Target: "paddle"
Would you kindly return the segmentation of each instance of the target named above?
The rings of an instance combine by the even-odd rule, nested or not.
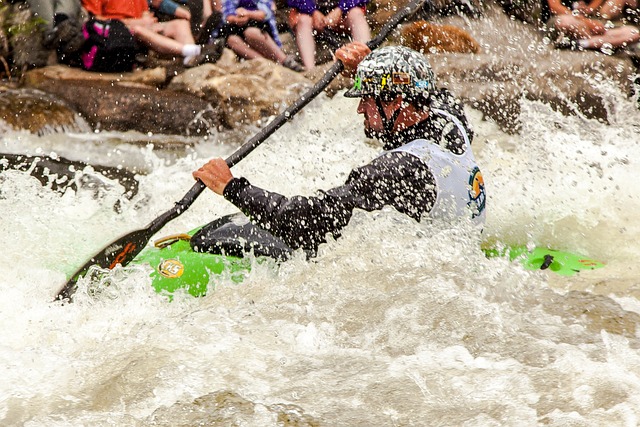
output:
[[[181,200],[176,203],[174,207],[161,215],[144,228],[129,233],[112,242],[94,256],[75,272],[61,290],[57,293],[56,298],[62,300],[66,299],[70,301],[77,288],[77,281],[85,275],[91,266],[112,269],[118,264],[125,266],[130,263],[147,244],[151,238],[155,234],[169,222],[185,212],[203,191],[206,187],[201,181],[197,181]],[[265,127],[225,160],[230,168],[243,159],[326,88],[331,82],[343,69],[343,64],[337,60],[318,82],[282,113],[275,118]],[[381,29],[377,36],[367,43],[372,50],[380,46],[387,36],[398,24],[418,10],[426,0],[413,0],[406,6],[400,9]]]

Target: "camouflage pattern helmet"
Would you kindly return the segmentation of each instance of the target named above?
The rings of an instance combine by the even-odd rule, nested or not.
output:
[[[352,97],[375,96],[393,98],[400,94],[413,95],[420,95],[427,99],[436,90],[435,83],[435,75],[426,57],[418,52],[403,46],[390,46],[377,49],[365,57],[358,66],[353,87],[345,93],[345,97]]]

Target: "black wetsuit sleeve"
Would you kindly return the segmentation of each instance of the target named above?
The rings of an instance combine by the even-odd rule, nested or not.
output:
[[[353,206],[339,197],[330,197],[324,192],[315,197],[294,196],[289,198],[277,193],[265,190],[252,185],[244,178],[233,178],[226,187],[224,191],[224,197],[234,204],[258,226],[281,238],[287,245],[294,249],[302,248],[306,250],[315,251],[320,243],[324,242],[326,233],[334,233],[344,227],[350,219]]]
[[[345,184],[312,197],[297,196],[288,197],[253,186],[244,178],[233,178],[224,190],[224,197],[235,205],[257,225],[282,239],[293,249],[302,248],[315,253],[319,244],[325,242],[327,233],[337,238],[342,228],[347,225],[355,208],[371,211],[381,209],[384,205],[389,205],[417,220],[426,212],[432,208],[436,195],[435,185],[433,176],[426,165],[416,157],[405,153],[392,152],[384,154],[365,166],[352,170]]]

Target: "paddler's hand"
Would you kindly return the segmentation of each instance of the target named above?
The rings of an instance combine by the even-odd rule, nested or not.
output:
[[[233,177],[230,169],[222,158],[217,158],[212,160],[211,160],[199,169],[193,173],[193,177],[200,180],[209,188],[217,194],[222,195],[226,186]]]
[[[350,77],[354,76],[358,65],[372,50],[364,43],[355,41],[347,44],[339,48],[335,53],[335,57],[343,63],[344,67],[343,75]]]

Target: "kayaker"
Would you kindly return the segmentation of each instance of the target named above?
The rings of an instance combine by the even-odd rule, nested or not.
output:
[[[209,188],[234,204],[258,226],[279,237],[293,249],[301,248],[313,254],[329,233],[336,239],[347,224],[356,208],[371,211],[390,206],[418,221],[424,216],[449,218],[467,216],[480,225],[484,223],[486,194],[481,173],[475,161],[470,145],[473,135],[461,104],[448,90],[436,88],[434,75],[426,56],[403,46],[382,47],[372,52],[364,43],[352,42],[336,50],[336,58],[343,62],[346,75],[355,76],[355,84],[344,96],[361,98],[356,112],[363,115],[365,135],[382,141],[385,150],[368,164],[352,170],[344,184],[312,197],[297,196],[289,197],[254,186],[244,177],[234,177],[223,159],[213,159],[192,174]]]

